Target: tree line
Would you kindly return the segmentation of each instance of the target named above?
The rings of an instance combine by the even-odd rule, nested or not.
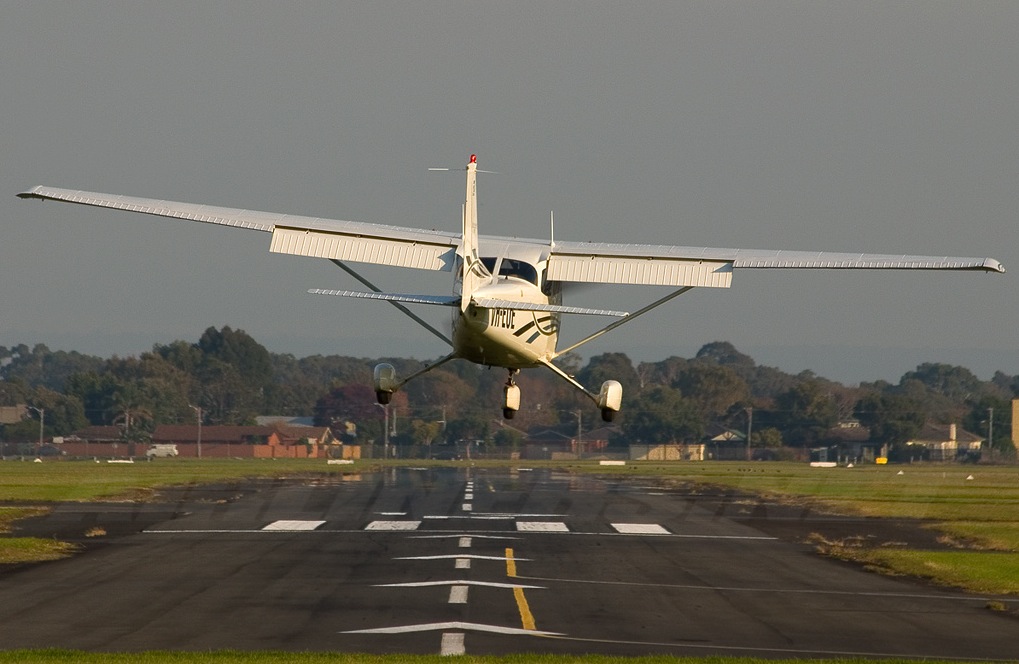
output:
[[[52,351],[44,345],[0,347],[0,406],[29,405],[30,418],[2,426],[1,439],[12,442],[37,440],[42,412],[47,437],[66,435],[90,425],[118,425],[125,439],[144,440],[158,424],[195,423],[200,412],[204,424],[252,424],[256,415],[312,416],[317,425],[332,427],[338,437],[367,442],[381,439],[384,414],[371,389],[372,369],[379,361],[389,362],[404,376],[426,365],[422,361],[404,358],[358,358],[336,355],[302,357],[270,352],[242,330],[208,328],[195,343],[178,340],[133,357],[102,358],[71,351]],[[990,381],[982,381],[964,367],[935,363],[922,364],[895,383],[880,381],[849,387],[806,371],[794,375],[758,363],[726,341],[705,344],[692,358],[672,357],[656,362],[633,363],[624,353],[605,353],[586,360],[568,353],[556,363],[583,384],[596,387],[610,378],[623,384],[624,402],[614,440],[618,443],[698,442],[713,425],[745,432],[752,412],[753,447],[816,446],[832,441],[832,427],[853,417],[870,430],[871,439],[889,443],[893,451],[915,435],[925,423],[955,423],[986,438],[994,412],[994,448],[1008,455],[1015,452],[1010,439],[1010,400],[1019,395],[1019,377],[997,372]],[[603,426],[593,403],[550,372],[534,369],[517,376],[525,401],[511,427],[499,423],[505,372],[457,360],[424,375],[397,392],[390,407],[392,443],[426,444],[467,439],[514,445],[529,431],[546,428],[570,435]]]

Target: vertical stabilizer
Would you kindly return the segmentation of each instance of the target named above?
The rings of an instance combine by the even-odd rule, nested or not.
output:
[[[466,198],[463,208],[463,223],[460,253],[463,260],[462,267],[462,294],[461,309],[465,310],[472,294],[478,287],[490,279],[491,275],[479,259],[478,252],[477,205],[477,190],[476,186],[477,172],[477,160],[476,155],[471,155],[466,171]]]

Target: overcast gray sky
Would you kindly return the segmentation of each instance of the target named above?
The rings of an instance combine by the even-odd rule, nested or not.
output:
[[[946,273],[736,272],[731,290],[699,289],[584,348],[584,355],[621,350],[637,361],[692,355],[704,343],[727,339],[762,363],[847,381],[895,379],[924,360],[962,364],[988,379],[996,369],[1019,374],[1019,238],[1019,3],[1013,2],[379,2],[5,2],[0,5],[0,224],[0,345],[45,343],[55,349],[128,356],[175,339],[195,340],[207,326],[242,328],[275,352],[439,357],[446,349],[387,305],[305,295],[307,288],[357,285],[327,261],[268,254],[268,235],[53,203],[23,202],[13,194],[37,184],[290,213],[458,230],[463,177],[427,172],[429,166],[462,166],[474,151],[482,168],[500,172],[479,180],[481,232],[545,238],[552,209],[558,238],[732,247],[991,256],[1002,261],[1011,274]],[[448,293],[450,276],[395,269],[365,271],[387,290]],[[631,309],[662,294],[653,289],[599,287],[570,302]],[[590,322],[568,318],[562,334],[567,341],[589,329]]]

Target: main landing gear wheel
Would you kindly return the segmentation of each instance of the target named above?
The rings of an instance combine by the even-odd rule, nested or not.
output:
[[[386,363],[380,363],[374,369],[373,384],[378,403],[383,405],[390,404],[393,393],[398,387],[395,368],[391,365]]]
[[[622,392],[622,387],[620,383],[614,380],[608,380],[602,384],[597,401],[598,406],[601,410],[602,418],[604,422],[613,422],[621,406]]]
[[[508,378],[504,388],[504,394],[503,415],[505,419],[513,419],[520,406],[520,388],[515,384],[514,375],[520,370],[516,369],[510,369]]]

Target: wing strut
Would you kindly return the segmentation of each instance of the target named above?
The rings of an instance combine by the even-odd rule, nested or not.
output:
[[[399,302],[391,300],[388,302],[450,346],[452,347],[453,343],[447,336]],[[343,262],[337,259],[332,259],[330,261],[352,276],[365,286],[376,293],[383,293],[380,289],[362,276]]]
[[[691,290],[694,286],[685,286],[648,305],[641,309],[618,320],[597,331],[578,342],[566,348],[555,353],[550,359],[561,356],[609,332],[651,310]]]

